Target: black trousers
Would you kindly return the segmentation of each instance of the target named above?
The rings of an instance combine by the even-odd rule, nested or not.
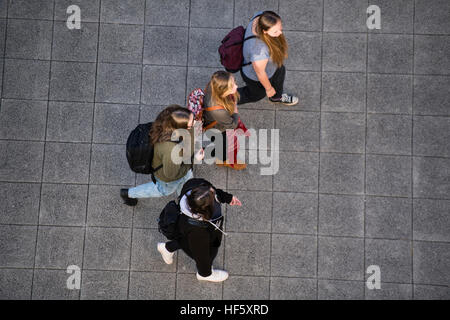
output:
[[[238,93],[240,94],[240,98],[237,104],[243,104],[258,101],[262,99],[266,96],[266,91],[263,85],[259,81],[255,81],[245,76],[241,68],[241,75],[246,84],[245,87],[238,88]],[[278,68],[274,74],[269,80],[272,86],[276,92],[272,99],[280,99],[283,92],[283,88],[285,77],[286,71],[284,65]]]

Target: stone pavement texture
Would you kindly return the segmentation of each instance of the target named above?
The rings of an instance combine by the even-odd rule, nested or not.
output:
[[[0,299],[450,299],[450,1],[446,0],[212,0],[0,0]],[[220,41],[232,27],[245,24],[254,12],[267,9],[280,13],[290,48],[285,88],[300,97],[299,106],[279,107],[265,100],[240,107],[241,117],[249,128],[280,129],[280,170],[275,176],[259,176],[260,165],[250,165],[247,171],[237,172],[206,165],[198,166],[194,173],[237,195],[245,206],[226,208],[226,236],[214,266],[229,270],[230,278],[222,284],[198,283],[194,263],[179,251],[172,266],[165,265],[155,247],[163,238],[157,231],[156,217],[169,198],[141,200],[134,209],[122,205],[118,190],[148,181],[148,177],[133,174],[128,168],[124,152],[127,135],[137,124],[152,120],[163,107],[173,103],[184,105],[190,89],[204,87],[212,73],[221,68],[216,50]],[[367,30],[366,10],[370,3],[381,7],[382,30]],[[73,3],[81,7],[81,30],[68,30],[66,8]],[[67,290],[67,266],[76,265],[82,269],[81,290]],[[381,290],[369,290],[365,284],[368,265],[381,267]]]

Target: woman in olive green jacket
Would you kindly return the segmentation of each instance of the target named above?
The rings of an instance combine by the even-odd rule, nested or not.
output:
[[[169,195],[175,192],[179,194],[184,183],[193,177],[192,168],[194,153],[193,115],[189,110],[178,105],[170,105],[158,115],[156,119],[153,123],[150,132],[150,139],[154,147],[154,154],[152,162],[152,167],[157,168],[162,164],[162,168],[158,170],[154,173],[156,183],[151,182],[128,189],[121,189],[120,194],[126,205],[133,206],[137,204],[137,198],[159,197]],[[171,140],[172,134],[176,129],[189,129],[191,146],[190,163],[181,162],[180,164],[175,163],[172,158],[172,151],[177,146],[178,142]],[[195,156],[197,160],[201,160],[204,155],[202,150]],[[182,150],[178,156],[183,157]]]

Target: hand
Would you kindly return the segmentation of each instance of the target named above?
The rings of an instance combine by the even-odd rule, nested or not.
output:
[[[237,104],[236,104],[234,109],[234,113],[239,113],[238,110]]]
[[[238,206],[242,206],[242,204],[240,200],[235,196],[233,196],[232,201],[230,203],[231,206],[238,205]]]
[[[275,95],[276,93],[275,89],[272,87],[270,89],[266,90],[266,94],[269,98]]]
[[[195,158],[198,162],[199,161],[203,160],[204,156],[205,156],[203,147],[202,149],[199,150],[195,156]]]

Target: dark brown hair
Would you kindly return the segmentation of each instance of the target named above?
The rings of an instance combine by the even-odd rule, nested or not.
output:
[[[187,129],[190,118],[191,112],[187,109],[175,104],[174,105],[170,105],[165,109],[159,113],[156,119],[153,123],[149,134],[152,144],[156,144],[157,142],[170,141],[173,131],[177,129]]]
[[[215,192],[210,186],[204,185],[200,185],[200,186],[193,188],[190,193],[187,197],[187,202],[191,210],[191,212],[202,216],[205,220],[209,220],[212,218],[214,211]]]
[[[262,31],[267,31],[276,24],[282,20],[279,15],[272,11],[264,11],[259,18],[257,23],[256,30],[257,35],[268,47],[270,56],[272,60],[278,67],[282,66],[284,61],[288,56],[288,45],[286,40],[284,34],[282,34],[277,37],[272,37],[268,34]]]

